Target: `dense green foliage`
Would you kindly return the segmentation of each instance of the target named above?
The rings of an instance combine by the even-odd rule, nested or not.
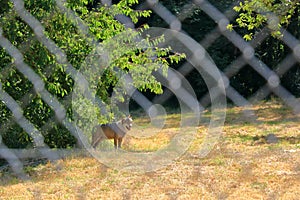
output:
[[[152,74],[152,72],[161,69],[165,72],[171,62],[178,62],[185,56],[181,54],[170,54],[171,48],[157,48],[158,43],[163,41],[163,37],[152,40],[146,38],[142,42],[147,45],[142,47],[133,42],[138,36],[140,32],[128,29],[114,18],[118,15],[127,15],[135,24],[140,17],[148,17],[151,11],[143,11],[135,10],[131,7],[139,2],[135,0],[123,0],[109,7],[90,0],[73,1],[69,0],[66,7],[76,12],[77,17],[84,21],[92,36],[87,37],[77,26],[77,22],[74,21],[51,0],[25,0],[24,6],[29,13],[40,21],[45,30],[45,35],[55,43],[67,56],[67,61],[75,68],[81,71],[81,65],[85,62],[88,55],[95,52],[96,44],[92,41],[99,41],[111,54],[111,59],[107,66],[89,66],[103,69],[102,76],[98,74],[90,74],[89,79],[93,79],[93,85],[97,95],[105,102],[110,98],[112,88],[121,83],[126,84],[121,80],[122,74],[130,74],[133,80],[133,86],[141,90],[148,90],[155,93],[161,93],[162,89],[160,84]],[[30,66],[45,83],[45,88],[65,106],[70,121],[75,111],[71,108],[71,101],[75,78],[66,72],[67,63],[61,63],[38,38],[30,26],[21,18],[11,2],[3,1],[0,14],[1,18],[0,23],[4,36],[15,46],[20,50],[24,57],[24,62]],[[76,140],[56,118],[53,109],[48,104],[44,102],[39,93],[36,93],[32,83],[17,70],[14,60],[7,53],[5,49],[0,48],[0,64],[2,89],[14,98],[20,105],[24,112],[24,116],[42,132],[45,143],[51,147],[60,148],[72,147],[76,144]],[[2,101],[0,118],[1,126],[1,137],[7,146],[15,148],[33,147],[31,137],[15,123],[12,123],[12,114]],[[118,100],[122,101],[126,96],[126,91],[114,91],[118,96]],[[116,68],[121,71],[124,73],[116,73]],[[110,119],[115,114],[109,113]],[[117,37],[121,32],[123,37]],[[106,118],[101,118],[102,120],[111,120]],[[147,29],[146,25],[141,30]]]
[[[300,4],[298,0],[247,0],[232,8],[237,12],[239,12],[239,16],[236,20],[237,24],[239,27],[247,29],[249,32],[244,35],[244,40],[251,40],[256,31],[266,26],[270,29],[272,36],[279,37],[283,34],[281,28],[288,27],[292,20],[299,20],[299,14]],[[230,29],[234,28],[231,23],[228,27]]]

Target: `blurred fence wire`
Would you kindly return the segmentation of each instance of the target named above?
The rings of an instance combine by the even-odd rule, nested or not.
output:
[[[168,30],[180,32],[182,34],[187,34],[183,28],[182,23],[195,8],[200,9],[208,15],[216,24],[215,28],[210,31],[199,43],[194,40],[190,43],[184,44],[187,49],[193,52],[193,56],[179,67],[176,72],[182,76],[172,76],[168,83],[176,89],[176,79],[187,76],[194,68],[188,64],[192,59],[196,59],[195,63],[199,62],[208,63],[210,59],[206,51],[218,38],[223,37],[227,38],[242,54],[238,57],[225,68],[214,73],[220,74],[215,79],[216,84],[211,85],[207,94],[203,95],[198,102],[201,111],[221,96],[224,95],[238,106],[245,107],[245,113],[249,120],[256,120],[255,115],[251,110],[253,104],[265,98],[272,93],[284,101],[296,114],[300,114],[300,104],[298,99],[282,85],[280,77],[290,70],[294,65],[300,61],[300,41],[287,31],[283,31],[282,42],[290,48],[290,52],[274,69],[266,64],[255,55],[255,50],[266,38],[270,36],[267,27],[258,32],[252,41],[246,42],[241,35],[234,31],[229,31],[226,26],[236,17],[236,13],[232,9],[234,5],[225,12],[219,10],[207,0],[196,0],[188,2],[179,13],[173,13],[157,0],[148,0],[139,4],[138,9],[150,9],[166,23],[169,25]],[[14,115],[5,124],[1,124],[0,132],[6,132],[9,127],[14,121],[33,138],[34,145],[34,149],[10,149],[3,142],[0,134],[0,158],[4,159],[8,162],[12,169],[19,177],[23,178],[27,176],[23,171],[23,158],[29,158],[42,157],[52,160],[56,160],[68,153],[68,150],[51,150],[45,143],[40,130],[47,130],[48,123],[38,129],[25,117],[23,112],[24,104],[29,103],[30,95],[26,94],[21,98],[22,105],[7,93],[3,88],[0,81],[0,99]],[[24,62],[22,51],[12,44],[4,35],[0,26],[0,46],[13,58],[16,69],[26,77],[33,85],[34,91],[29,91],[40,95],[43,100],[53,109],[55,116],[49,119],[50,122],[55,118],[71,133],[80,141],[82,132],[77,124],[67,119],[66,109],[62,103],[53,95],[45,89],[45,84],[42,79],[29,65]],[[58,63],[63,64],[67,73],[78,83],[82,83],[84,76],[72,66],[63,50],[45,34],[44,28],[41,22],[25,9],[23,0],[12,0],[14,8],[18,15],[33,31],[37,40],[46,47],[49,52],[55,56]],[[247,65],[252,67],[259,75],[265,79],[266,84],[259,88],[250,98],[246,98],[230,85],[230,79]],[[89,27],[73,11],[66,7],[64,0],[56,0],[56,5],[61,12],[66,14],[69,19],[75,24],[77,29],[85,36],[92,45],[97,43],[96,39],[89,33]],[[163,94],[153,99],[153,104],[161,104],[175,94],[168,90]],[[119,14],[116,19],[130,28],[134,28],[134,23],[128,18]],[[11,66],[1,69],[1,74],[5,77],[8,73]],[[168,31],[161,30],[161,34],[168,34]],[[102,3],[111,4],[111,1],[102,1]],[[204,73],[210,73],[209,70],[204,68]],[[147,101],[140,97],[136,97],[142,101]],[[200,46],[194,49],[193,45]],[[23,47],[27,47],[26,42]],[[189,101],[182,99],[185,102]]]

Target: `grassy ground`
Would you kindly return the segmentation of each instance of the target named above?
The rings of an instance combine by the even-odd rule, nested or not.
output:
[[[202,122],[198,127],[196,139],[192,144],[189,150],[181,157],[166,167],[156,171],[139,174],[118,171],[103,165],[91,157],[76,157],[60,160],[56,163],[43,164],[36,167],[26,167],[26,171],[31,175],[31,181],[20,181],[8,172],[0,172],[0,199],[290,199],[299,199],[300,195],[300,127],[299,118],[287,107],[274,100],[269,102],[262,102],[251,109],[257,118],[256,119],[245,116],[242,108],[234,107],[228,108],[226,120],[223,130],[223,134],[218,143],[207,157],[202,158],[198,156],[198,146],[202,143],[208,128],[209,111],[204,113]],[[144,131],[146,138],[138,138],[128,135],[124,144],[124,149],[142,152],[155,151],[167,144],[178,130],[180,114],[170,114],[167,119],[165,128],[161,131],[145,126],[149,119],[141,117],[135,120],[136,126],[133,131]],[[276,137],[275,140],[270,137],[273,133]],[[148,133],[156,133],[149,137]]]

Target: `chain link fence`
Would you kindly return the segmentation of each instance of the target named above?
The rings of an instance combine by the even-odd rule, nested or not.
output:
[[[212,116],[207,137],[199,149],[199,156],[204,157],[208,154],[220,138],[225,118],[226,99],[232,101],[235,105],[243,107],[247,120],[255,123],[259,123],[252,109],[252,105],[265,98],[272,93],[281,99],[298,115],[300,111],[300,104],[297,98],[281,84],[281,77],[300,61],[300,41],[287,31],[283,31],[282,42],[291,50],[288,54],[275,68],[267,65],[255,55],[255,50],[270,34],[267,27],[258,32],[252,41],[247,42],[237,32],[228,30],[227,26],[236,16],[232,6],[223,13],[208,1],[204,0],[195,0],[183,5],[180,13],[173,13],[160,2],[155,0],[149,0],[139,4],[137,9],[150,9],[167,24],[169,28],[151,28],[144,33],[155,37],[162,33],[167,40],[161,46],[171,46],[174,51],[183,52],[187,55],[186,62],[175,70],[169,69],[167,78],[157,75],[158,80],[169,90],[149,101],[145,96],[134,88],[124,88],[130,95],[146,112],[151,118],[167,114],[161,105],[174,95],[181,103],[181,115],[184,116],[188,113],[193,113],[192,117],[186,118],[182,117],[181,129],[188,127],[197,127],[201,118],[200,113],[209,106],[212,108]],[[45,145],[42,131],[50,130],[51,122],[56,120],[66,128],[81,144],[91,154],[101,162],[118,169],[141,171],[153,171],[170,163],[186,151],[195,135],[193,131],[188,135],[180,135],[166,149],[150,154],[125,153],[121,156],[96,152],[90,148],[90,144],[85,127],[91,127],[96,124],[89,124],[85,126],[81,126],[68,119],[67,114],[66,102],[76,103],[76,95],[81,95],[92,101],[100,101],[94,99],[89,92],[81,94],[82,89],[90,88],[87,76],[96,71],[89,72],[78,70],[68,61],[65,52],[52,40],[46,35],[42,23],[24,8],[24,2],[20,0],[12,0],[16,13],[34,32],[34,39],[46,47],[49,52],[55,56],[57,62],[61,64],[75,82],[75,88],[73,94],[69,95],[61,101],[47,90],[41,77],[24,61],[23,53],[28,45],[26,41],[19,49],[5,37],[0,26],[0,45],[14,60],[13,64],[0,70],[3,78],[7,78],[11,68],[15,68],[34,85],[29,92],[25,94],[17,101],[3,89],[3,85],[0,81],[0,99],[12,113],[11,118],[1,125],[1,132],[5,133],[15,122],[33,138],[34,149],[11,149],[4,144],[0,134],[0,157],[6,160],[13,171],[21,178],[29,178],[23,169],[24,158],[46,158],[50,160],[56,160],[74,152],[66,150],[54,150]],[[216,23],[216,27],[199,42],[189,36],[183,28],[182,23],[195,9],[200,9]],[[231,85],[231,78],[246,66],[250,66],[267,82],[250,97],[246,98]],[[221,70],[217,67],[207,51],[220,37],[224,37],[242,53],[225,68]],[[41,127],[37,128],[24,115],[24,109],[33,98],[31,94],[38,94],[42,99],[54,112],[53,116]],[[69,19],[73,22],[77,29],[87,40],[92,45],[102,47],[101,52],[110,55],[110,50],[103,46],[99,45],[95,38],[89,32],[89,28],[84,21],[77,16],[73,11],[66,7],[64,0],[56,0],[56,5],[59,11],[66,14]],[[208,92],[199,99],[196,96],[186,77],[195,69],[203,77],[208,88]],[[115,18],[129,28],[135,28],[134,23],[127,17],[119,15]],[[108,62],[103,56],[94,60],[93,62]],[[134,161],[129,165],[121,161],[129,158]],[[111,5],[111,1],[102,1],[103,4]],[[130,77],[125,77],[126,82],[131,82]],[[158,127],[163,127],[163,123],[159,123]],[[171,149],[183,149],[178,152]],[[127,105],[126,112],[130,112]]]

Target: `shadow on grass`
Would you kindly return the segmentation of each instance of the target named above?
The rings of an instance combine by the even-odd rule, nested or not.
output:
[[[294,136],[274,136],[272,135],[274,134],[264,135],[254,135],[256,136],[238,134],[236,135],[227,137],[227,139],[231,140],[235,140],[236,142],[247,143],[251,142],[251,145],[273,144],[289,144],[293,145],[296,144],[300,144],[300,135]],[[270,135],[271,135],[276,138],[270,139]]]

